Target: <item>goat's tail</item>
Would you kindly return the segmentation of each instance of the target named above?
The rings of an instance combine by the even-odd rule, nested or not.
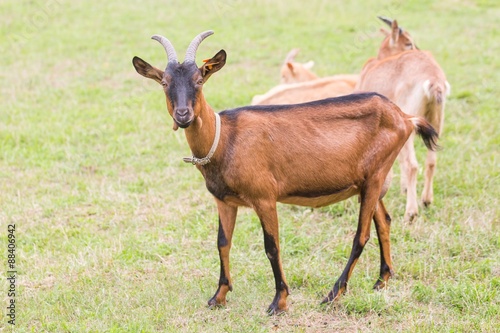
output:
[[[424,81],[423,86],[423,90],[425,95],[427,99],[427,103],[425,105],[425,110],[423,114],[426,120],[428,120],[439,134],[442,132],[443,125],[444,119],[444,110],[446,98],[450,93],[450,86],[448,82],[444,80],[439,80],[436,79],[432,80],[428,80]]]
[[[439,136],[433,126],[426,120],[422,117],[411,117],[410,120],[413,123],[416,133],[421,136],[426,147],[430,150],[436,151],[440,148],[437,143]]]
[[[429,101],[433,101],[437,104],[442,105],[445,100],[446,96],[450,94],[451,87],[447,81],[441,82],[433,82],[430,80],[426,80],[423,84],[423,89],[425,94]]]

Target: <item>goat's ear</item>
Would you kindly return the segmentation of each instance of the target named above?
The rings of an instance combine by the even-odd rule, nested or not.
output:
[[[198,69],[202,72],[201,73],[203,78],[203,82],[206,82],[211,75],[219,70],[225,65],[226,59],[226,53],[224,50],[220,50],[215,56],[210,59],[206,60],[204,60],[205,64]]]
[[[380,32],[386,37],[388,37],[392,34],[390,32],[383,28],[380,28]]]
[[[397,44],[399,38],[400,30],[398,26],[397,20],[393,20],[391,26],[391,38],[390,42],[391,46],[396,45],[396,42]]]
[[[315,64],[314,61],[313,62],[312,60],[308,62],[303,64],[303,67],[306,69],[311,69],[314,65]]]
[[[164,72],[161,70],[152,66],[151,65],[140,58],[136,56],[135,55],[132,62],[137,72],[144,77],[152,79],[159,83],[161,83],[163,76]]]
[[[294,60],[294,59],[299,52],[301,50],[298,48],[294,48],[288,53],[285,59],[285,63],[289,62],[293,62]]]
[[[293,74],[294,71],[294,66],[292,62],[287,62],[286,65]]]

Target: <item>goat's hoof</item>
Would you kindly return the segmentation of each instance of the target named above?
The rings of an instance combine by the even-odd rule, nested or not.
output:
[[[423,198],[422,203],[425,208],[427,208],[431,205],[432,201],[431,199],[424,199]]]
[[[284,290],[278,291],[277,292],[272,302],[268,308],[267,310],[267,314],[270,315],[279,315],[287,311],[288,309],[287,303],[286,299],[289,294],[288,288],[287,286]]]
[[[383,279],[378,279],[373,288],[375,290],[380,290],[385,288],[387,284],[385,280]]]
[[[272,304],[268,307],[267,312],[267,314],[270,316],[281,315],[285,314],[288,309],[289,308],[280,309],[279,307]]]
[[[230,285],[221,284],[214,295],[208,302],[208,306],[211,308],[218,307],[222,307],[226,305],[226,295],[228,291],[232,291],[232,285],[228,284]]]
[[[393,276],[394,276],[394,272],[391,268],[383,273],[382,273],[374,285],[373,289],[375,290],[379,290],[384,289],[387,285],[388,280]]]
[[[408,223],[412,223],[417,219],[418,215],[417,211],[412,213],[406,213],[404,219],[404,221]]]
[[[213,301],[212,299],[208,301],[208,306],[210,309],[214,309],[221,308],[225,307],[226,303],[218,303],[215,301]]]
[[[336,301],[340,298],[340,296],[346,293],[346,288],[344,287],[339,289],[330,291],[328,295],[322,300],[321,304],[327,304],[332,303]]]
[[[208,307],[211,311],[212,310],[222,309],[226,307],[226,304],[220,304],[214,303],[216,304],[210,304],[209,302]]]
[[[271,316],[274,315],[280,315],[285,313],[288,309],[286,302],[286,300],[282,301],[284,300],[277,299],[275,298],[268,308],[267,310],[267,314]]]
[[[226,300],[217,300],[216,294],[215,296],[211,298],[208,302],[208,307],[212,309],[225,307],[226,303]]]
[[[322,305],[327,304],[329,304],[333,302],[333,298],[329,296],[325,297],[321,302],[320,304]]]

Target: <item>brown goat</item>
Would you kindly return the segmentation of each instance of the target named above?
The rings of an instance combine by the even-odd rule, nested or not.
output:
[[[408,33],[399,27],[396,20],[392,21],[385,18],[380,18],[392,28],[390,32],[385,31],[386,37],[380,47],[377,58],[370,59],[364,66],[357,86],[355,91],[373,91],[382,94],[398,105],[405,112],[411,115],[424,116],[441,135],[443,126],[446,97],[449,93],[450,87],[446,79],[444,72],[429,52],[419,50]],[[401,169],[401,183],[402,191],[407,193],[407,201],[405,215],[405,221],[413,221],[418,214],[417,195],[416,191],[418,166],[414,148],[414,136],[412,135],[401,151],[399,158]],[[436,165],[437,156],[434,150],[429,148],[425,168],[425,182],[421,200],[426,207],[433,201],[433,177]]]
[[[138,57],[133,57],[133,64],[138,73],[161,84],[165,91],[167,108],[174,121],[174,129],[184,128],[187,141],[193,156],[184,160],[194,164],[204,177],[207,188],[214,197],[219,212],[219,228],[217,240],[221,268],[218,289],[208,303],[210,306],[225,305],[227,292],[233,289],[229,268],[229,255],[238,206],[253,207],[259,218],[263,229],[265,250],[274,274],[276,293],[267,313],[275,314],[286,310],[290,290],[283,271],[280,252],[277,202],[315,207],[325,206],[356,195],[360,196],[359,221],[350,257],[345,268],[324,302],[336,300],[345,290],[354,267],[370,235],[371,220],[374,220],[380,245],[380,274],[374,288],[383,288],[393,272],[390,250],[390,219],[382,200],[387,185],[385,180],[400,149],[415,129],[429,148],[433,147],[437,134],[425,119],[404,114],[396,105],[383,96],[374,93],[350,95],[294,105],[268,106],[248,106],[216,113],[205,100],[202,90],[203,85],[211,75],[221,69],[227,60],[223,49],[199,68],[195,64],[195,52],[202,40],[214,32],[208,31],[197,36],[191,43],[182,64],[178,62],[175,50],[169,40],[159,35],[152,36],[165,47],[169,61],[165,71],[154,67]]]

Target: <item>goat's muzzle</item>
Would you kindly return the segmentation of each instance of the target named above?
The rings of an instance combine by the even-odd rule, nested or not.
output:
[[[174,110],[174,114],[173,118],[174,120],[180,128],[187,128],[193,122],[194,118],[194,113],[192,109],[188,108],[178,108]]]

